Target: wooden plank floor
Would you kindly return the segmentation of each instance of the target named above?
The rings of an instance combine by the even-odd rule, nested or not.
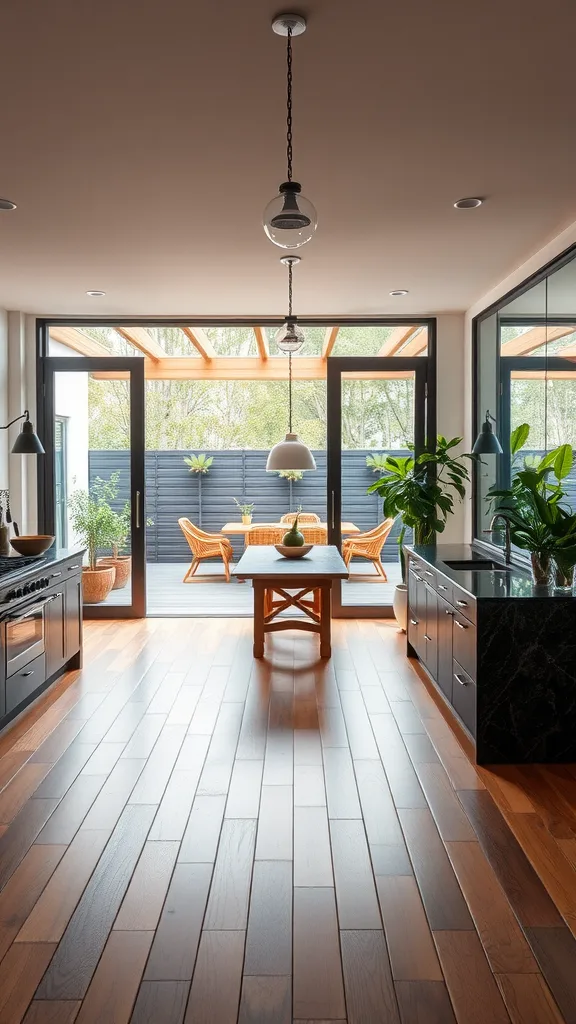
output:
[[[405,641],[387,621],[336,621],[332,661],[318,662],[314,637],[288,633],[272,637],[265,662],[253,662],[250,620],[150,619],[86,623],[85,668],[64,678],[0,738],[0,1024],[327,1024],[576,1024],[576,767],[477,769],[404,652]]]
[[[253,615],[253,592],[250,584],[241,584],[234,578],[227,584],[222,572],[222,562],[204,562],[198,577],[188,584],[181,582],[190,562],[182,563],[148,563],[146,585],[148,615],[156,616],[177,615],[236,617]],[[343,603],[347,605],[366,606],[391,606],[395,587],[402,580],[398,561],[384,563],[389,582],[384,582],[370,562],[358,560],[352,563],[352,580],[343,582]],[[104,604],[108,606],[125,606],[131,602],[131,591],[129,585],[123,589],[111,592]]]

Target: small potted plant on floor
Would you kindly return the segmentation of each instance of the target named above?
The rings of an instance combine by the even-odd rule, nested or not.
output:
[[[114,584],[116,569],[112,566],[97,564],[97,550],[110,545],[116,527],[115,514],[108,503],[103,498],[84,490],[77,490],[71,494],[68,504],[70,516],[70,524],[77,538],[87,548],[88,565],[83,567],[82,578],[83,601],[87,604],[100,603],[106,599]]]
[[[110,536],[110,541],[112,548],[112,556],[106,556],[100,559],[98,564],[112,566],[115,570],[115,579],[112,590],[122,589],[127,585],[131,572],[131,556],[119,553],[126,547],[131,527],[131,520],[130,503],[126,502],[121,513],[113,512],[112,532]]]
[[[233,500],[240,511],[242,523],[245,525],[250,525],[252,521],[252,515],[255,507],[255,503],[247,503],[239,502],[234,496]]]
[[[476,456],[466,453],[454,458],[452,451],[463,439],[458,437],[449,440],[439,434],[434,451],[426,448],[420,455],[398,456],[386,456],[384,464],[380,461],[375,470],[384,475],[368,488],[368,493],[375,493],[383,498],[383,512],[385,517],[401,517],[402,525],[398,538],[403,583],[396,586],[393,602],[395,616],[401,629],[406,630],[407,608],[407,589],[405,579],[405,560],[402,546],[407,528],[412,529],[415,545],[434,545],[438,534],[444,531],[448,515],[453,513],[455,497],[463,499],[465,495],[465,486],[469,479],[469,471],[463,459],[476,460]],[[406,444],[407,449],[414,453],[414,444]]]

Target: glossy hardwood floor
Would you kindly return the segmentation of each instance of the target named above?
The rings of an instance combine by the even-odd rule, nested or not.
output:
[[[0,740],[0,1024],[237,1024],[507,1024],[575,1024],[576,1015],[576,770],[567,767],[476,770],[403,651],[405,641],[390,622],[344,621],[334,623],[334,657],[325,665],[316,660],[316,639],[302,634],[276,634],[269,642],[267,662],[253,662],[250,620],[153,620],[87,623],[85,669],[68,675]]]

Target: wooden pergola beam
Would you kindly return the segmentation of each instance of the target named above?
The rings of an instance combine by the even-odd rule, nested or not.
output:
[[[216,351],[203,329],[196,327],[182,327],[181,329],[191,342],[198,352],[202,359],[208,362],[214,359],[217,355]]]
[[[263,362],[269,358],[269,349],[268,340],[265,328],[258,326],[254,326],[253,329],[256,340],[259,356],[259,357]]]
[[[155,361],[158,361],[166,357],[166,352],[150,334],[146,328],[138,327],[115,327],[116,332],[140,351],[148,358]]]
[[[409,326],[399,326],[394,329],[389,337],[383,343],[378,353],[379,356],[391,356],[396,354],[399,350],[412,336],[417,329],[417,325],[411,325]]]
[[[567,370],[551,371],[539,370],[529,371],[521,370],[513,370],[510,377],[515,380],[530,380],[534,379],[545,380],[562,380],[566,379],[571,380],[576,380],[576,366],[573,371]]]
[[[50,338],[55,341],[60,343],[84,356],[110,356],[112,353],[100,343],[90,338],[81,331],[75,328],[64,326],[51,326],[49,329]]]
[[[427,328],[421,327],[402,349],[399,354],[403,357],[413,357],[421,354],[426,350],[428,342],[428,333]]]
[[[525,355],[552,341],[565,337],[576,332],[576,325],[552,327],[540,326],[533,328],[516,338],[506,342],[502,345],[501,352],[502,357]],[[566,352],[561,352],[562,358]]]
[[[145,378],[152,380],[288,380],[288,367],[286,358],[276,357],[264,361],[251,357],[217,357],[208,363],[195,357],[170,357],[159,361],[145,360]],[[292,360],[293,378],[296,380],[325,380],[327,364],[321,357],[299,357]],[[378,379],[405,379],[412,376],[410,371],[394,371],[353,371],[345,374],[346,378],[371,380]],[[122,379],[127,375],[121,371],[107,371],[93,375],[101,379]]]
[[[339,330],[339,326],[333,326],[327,328],[325,333],[321,356],[324,361],[331,355],[336,341]]]

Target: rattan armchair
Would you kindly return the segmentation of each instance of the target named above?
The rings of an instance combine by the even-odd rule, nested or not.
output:
[[[301,530],[299,523],[299,528],[304,538],[306,544],[325,545],[328,543],[327,529],[326,527],[303,524]]]
[[[344,562],[348,566],[353,557],[365,558],[373,563],[378,574],[386,581],[387,577],[381,562],[381,551],[387,538],[390,533],[395,522],[394,518],[388,518],[374,530],[345,539],[342,544],[342,554]]]
[[[183,579],[184,583],[190,582],[202,560],[219,556],[223,561],[226,581],[230,583],[230,563],[233,557],[233,549],[229,540],[221,534],[210,534],[197,527],[188,518],[179,518],[178,523],[187,541],[193,556],[192,561]]]
[[[314,524],[321,522],[320,517],[314,513],[307,513],[303,512],[299,513],[295,512],[290,512],[283,515],[280,520],[281,523],[293,524],[298,515],[299,524],[303,525],[307,523]]]

